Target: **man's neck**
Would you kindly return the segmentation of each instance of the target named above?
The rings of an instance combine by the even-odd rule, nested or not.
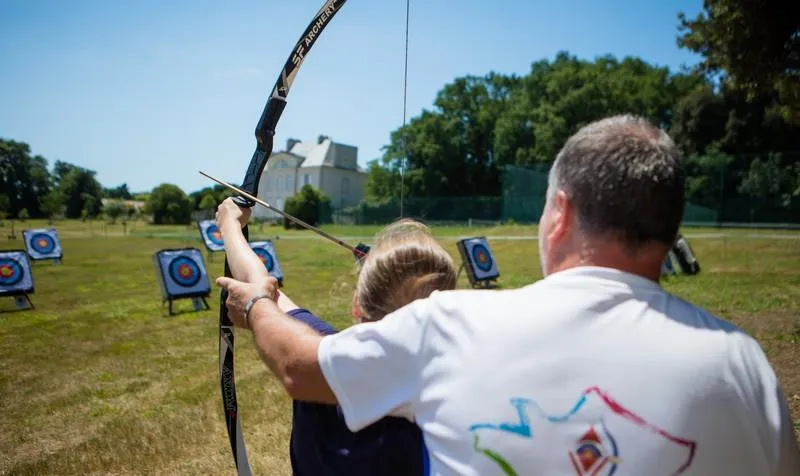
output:
[[[655,247],[640,250],[634,253],[618,245],[609,242],[598,246],[584,246],[578,251],[566,254],[563,259],[554,266],[553,273],[581,266],[593,266],[610,268],[642,277],[652,281],[658,283],[661,276],[661,268],[665,252]]]

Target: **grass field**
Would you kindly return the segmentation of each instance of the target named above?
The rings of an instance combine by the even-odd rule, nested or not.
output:
[[[12,298],[0,299],[0,393],[0,474],[28,475],[39,474],[235,474],[222,414],[218,378],[218,293],[215,288],[209,300],[211,311],[193,312],[188,301],[175,302],[180,314],[170,317],[161,302],[151,256],[158,249],[188,246],[203,248],[195,228],[134,225],[124,237],[121,226],[88,225],[78,222],[58,222],[65,257],[62,265],[34,262],[35,310],[15,312]],[[704,269],[695,277],[677,276],[663,283],[667,289],[713,311],[746,329],[760,341],[779,375],[792,408],[796,431],[800,438],[800,233],[744,230],[729,231],[688,229],[687,233]],[[350,323],[348,312],[354,279],[353,260],[347,251],[305,232],[266,227],[252,230],[253,238],[274,238],[285,277],[285,290],[298,302],[342,328]],[[248,335],[240,332],[236,350],[237,389],[245,439],[255,474],[290,475],[287,453],[291,404],[258,359]],[[505,288],[521,286],[540,278],[536,241],[499,238],[535,236],[534,227],[514,226],[497,228],[440,227],[434,230],[456,259],[456,238],[487,235],[501,272],[500,284]],[[354,242],[367,240],[379,227],[330,227],[325,230]],[[8,223],[0,229],[0,248],[22,249],[22,238],[8,239]],[[222,274],[224,257],[219,253],[206,265],[212,279]],[[39,221],[23,224],[31,228],[47,225]],[[469,284],[462,274],[460,287]]]

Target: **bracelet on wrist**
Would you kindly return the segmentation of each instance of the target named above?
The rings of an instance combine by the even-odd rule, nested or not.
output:
[[[271,296],[267,294],[263,294],[252,297],[247,303],[244,310],[244,321],[246,329],[252,329],[249,321],[249,315],[256,302],[261,299],[271,299]]]

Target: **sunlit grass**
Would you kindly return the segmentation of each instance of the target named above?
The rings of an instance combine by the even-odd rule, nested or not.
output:
[[[218,292],[214,289],[209,300],[211,311],[193,312],[189,301],[176,301],[178,315],[169,317],[160,297],[151,256],[158,249],[193,246],[204,250],[195,227],[130,225],[124,237],[121,225],[57,222],[65,254],[63,265],[37,261],[33,267],[36,290],[32,297],[36,310],[16,312],[11,298],[0,300],[0,339],[0,391],[0,474],[234,474],[222,413],[218,382]],[[755,239],[753,233],[784,234],[788,232],[733,230],[722,237],[698,238],[691,241],[703,268],[699,276],[670,278],[664,284],[668,289],[699,304],[742,326],[760,340],[784,385],[796,423],[800,420],[800,239]],[[296,300],[341,328],[350,324],[349,307],[354,279],[352,256],[345,250],[303,231],[253,226],[253,239],[281,237],[275,241],[285,277],[285,291]],[[237,385],[245,438],[255,474],[290,475],[287,452],[290,420],[290,402],[258,359],[247,333],[238,333],[236,355]],[[540,278],[536,241],[491,239],[502,236],[535,236],[535,226],[484,227],[436,227],[434,231],[457,260],[456,237],[487,235],[501,272],[500,285],[507,288],[524,285]],[[379,227],[330,227],[324,229],[338,236],[367,240]],[[10,241],[8,221],[0,230],[2,249],[22,248],[21,235]],[[205,262],[212,279],[222,274],[223,258],[220,253]],[[687,229],[686,234],[722,233],[714,229]],[[15,228],[47,226],[42,222],[28,222]],[[460,287],[469,285],[462,273]]]

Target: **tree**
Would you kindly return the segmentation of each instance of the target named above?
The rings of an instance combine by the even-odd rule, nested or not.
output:
[[[113,188],[104,188],[103,191],[104,196],[108,198],[128,200],[132,199],[132,196],[130,192],[126,183],[125,183]]]
[[[305,184],[297,194],[286,199],[284,206],[284,211],[288,214],[293,216],[313,226],[323,223],[329,223],[331,220],[331,199],[319,190],[309,184]],[[299,227],[289,220],[284,219],[284,226],[287,230],[292,227]]]
[[[83,221],[89,220],[92,218],[97,216],[96,207],[97,200],[92,194],[88,193],[82,193],[80,197],[82,203],[80,216]]]
[[[199,205],[199,209],[205,211],[209,216],[213,216],[214,212],[217,207],[217,201],[212,193],[206,193],[203,197]]]
[[[63,174],[59,180],[58,188],[64,198],[65,208],[65,217],[70,218],[80,218],[85,219],[95,217],[100,214],[102,207],[102,187],[95,178],[96,172],[79,167],[61,163]]]
[[[146,206],[147,211],[153,215],[153,220],[155,224],[189,224],[191,220],[191,214],[193,207],[192,200],[176,185],[167,183],[163,183],[153,189],[149,196]]]
[[[8,197],[8,212],[10,217],[16,217],[22,209],[26,209],[31,217],[40,217],[44,215],[40,207],[40,199],[49,192],[51,187],[51,178],[47,168],[47,160],[40,156],[31,156],[29,144],[10,140],[0,139],[0,193]]]
[[[215,201],[215,206],[222,202],[227,198],[236,194],[229,189],[221,185],[215,184],[217,185],[205,187],[203,189],[190,193],[189,196],[193,202],[193,210],[203,210],[201,204],[203,200],[207,195],[211,195]]]
[[[684,13],[679,13],[679,28],[678,45],[701,55],[703,59],[697,66],[697,71],[730,83],[746,92],[749,97],[776,91],[783,105],[782,112],[785,118],[793,122],[800,122],[800,38],[800,3],[789,0],[778,0],[770,2],[749,0],[704,0],[704,10],[693,19],[688,19]]]
[[[45,196],[41,200],[41,209],[46,215],[51,224],[54,218],[62,214],[64,209],[64,204],[63,196],[58,188],[52,190]]]
[[[455,79],[438,93],[433,110],[425,110],[404,127],[392,132],[390,144],[385,147],[382,160],[371,163],[366,187],[369,200],[376,202],[399,198],[401,163],[406,158],[406,167],[402,182],[405,196],[424,197],[497,196],[501,194],[501,170],[507,165],[528,165],[552,161],[569,136],[589,122],[615,113],[634,113],[645,117],[665,128],[672,123],[675,104],[689,91],[703,83],[703,77],[670,73],[668,69],[651,65],[637,58],[616,59],[612,56],[602,56],[590,62],[561,51],[552,61],[543,60],[533,63],[529,74],[519,77],[491,73],[483,77],[471,76]]]
[[[104,212],[111,222],[112,223],[116,223],[116,221],[124,212],[122,204],[120,202],[115,200],[108,203],[104,208]]]
[[[0,220],[7,218],[9,215],[9,201],[8,196],[4,194],[0,194]]]
[[[756,158],[750,162],[750,166],[739,187],[739,193],[755,198],[765,198],[779,201],[782,206],[787,207],[799,196],[800,184],[798,180],[800,172],[800,162],[792,164],[785,165],[780,154],[771,154],[764,159]]]

